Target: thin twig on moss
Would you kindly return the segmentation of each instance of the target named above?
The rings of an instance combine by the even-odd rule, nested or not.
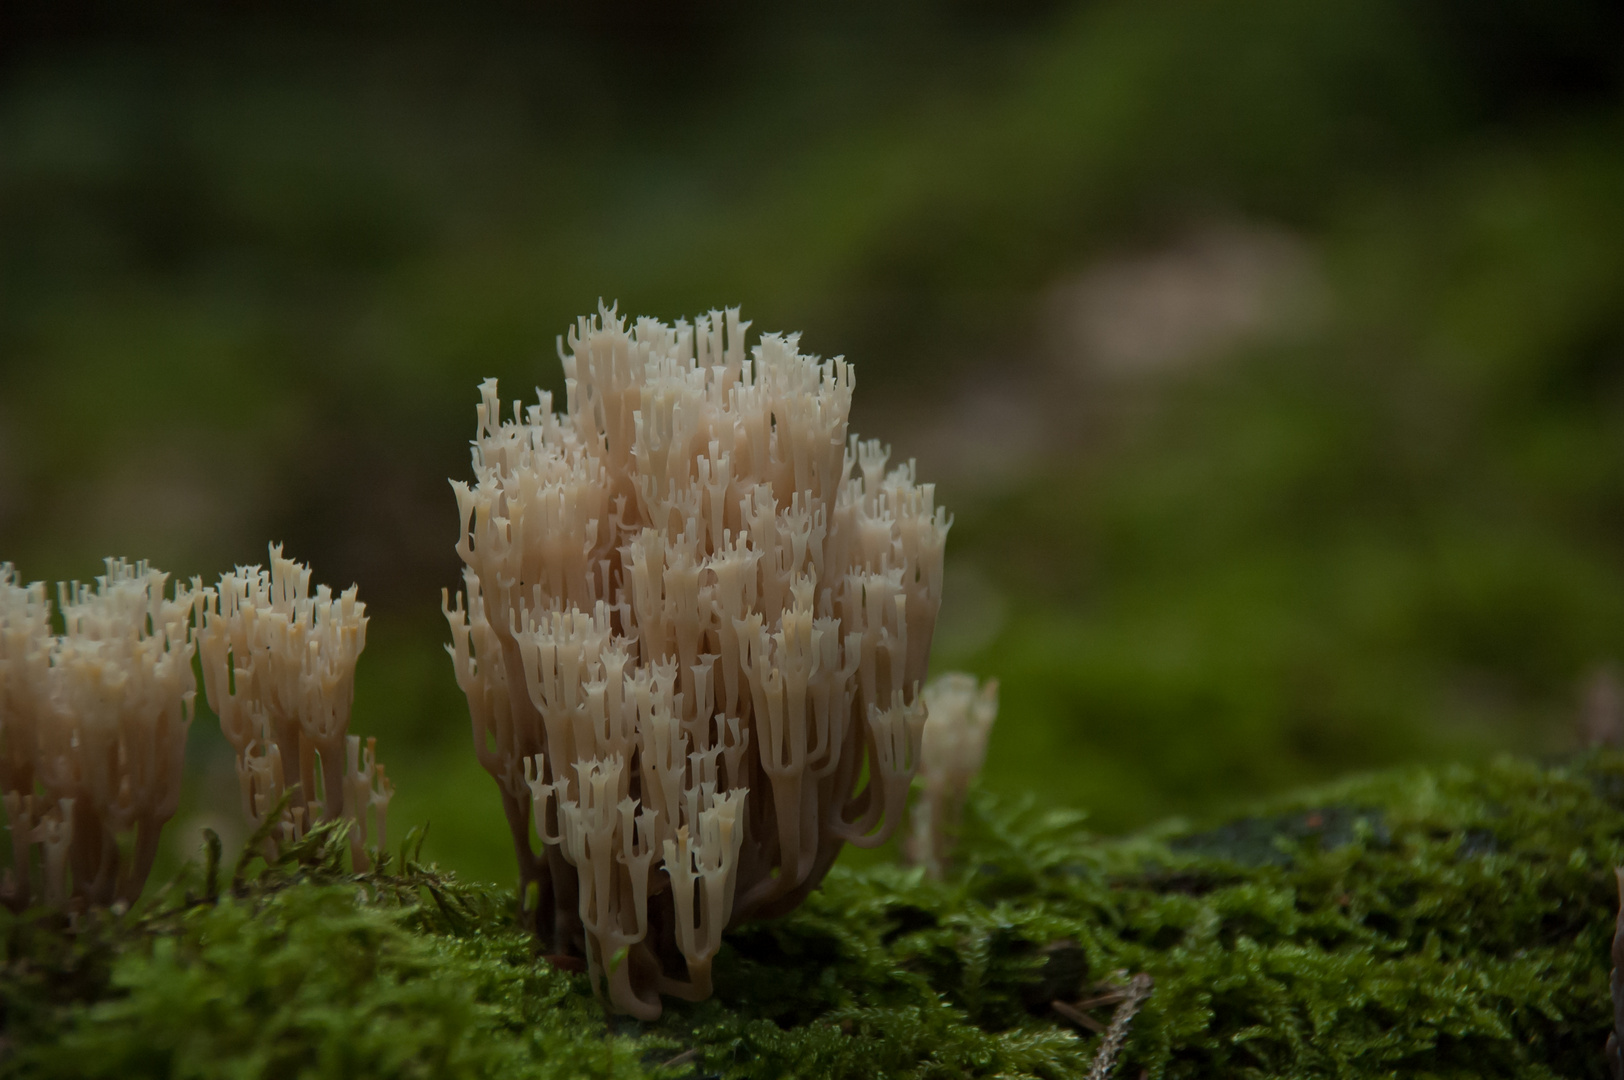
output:
[[[1130,980],[1125,997],[1114,1013],[1111,1023],[1090,1064],[1087,1080],[1108,1080],[1114,1070],[1117,1058],[1125,1044],[1131,1022],[1149,995],[1153,986],[1153,979],[1149,974],[1141,972]]]

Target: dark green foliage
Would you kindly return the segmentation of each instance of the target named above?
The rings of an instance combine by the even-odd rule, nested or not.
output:
[[[1115,1075],[1126,1077],[1600,1077],[1610,1017],[1606,967],[1617,902],[1611,866],[1624,860],[1624,755],[1602,755],[1549,766],[1508,759],[1481,769],[1412,770],[1357,779],[1260,808],[1252,818],[1201,833],[1176,825],[1119,842],[1088,837],[1076,815],[1008,809],[983,796],[971,809],[958,877],[938,884],[897,866],[838,870],[794,915],[734,932],[717,963],[717,997],[698,1006],[672,1005],[656,1026],[606,1020],[580,977],[555,970],[513,926],[511,901],[405,858],[370,875],[344,874],[332,832],[315,837],[302,863],[287,857],[216,899],[188,893],[185,878],[142,912],[86,920],[72,936],[36,913],[6,923],[6,1076],[373,1076],[1002,1077],[1081,1077],[1099,1037],[1071,1029],[1048,1007],[1145,971],[1156,980]]]

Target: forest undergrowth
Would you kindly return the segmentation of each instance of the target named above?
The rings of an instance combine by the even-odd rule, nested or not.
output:
[[[716,997],[698,1005],[673,1004],[655,1025],[607,1017],[582,974],[553,963],[515,923],[513,896],[420,862],[421,831],[365,875],[344,869],[342,822],[320,828],[269,866],[257,858],[222,864],[217,840],[206,836],[198,862],[131,912],[86,914],[70,925],[44,910],[0,915],[3,948],[1,1077],[658,1077],[675,1078],[1222,1077],[1601,1077],[1610,1014],[1606,960],[1618,903],[1612,867],[1624,859],[1624,754],[1597,753],[1550,763],[1506,758],[1482,767],[1412,768],[1355,778],[1269,803],[1213,829],[1175,822],[1122,839],[1090,836],[1080,813],[1040,811],[979,794],[967,817],[957,865],[944,882],[896,865],[837,869],[797,912],[732,931],[716,963]],[[1112,1068],[1089,1069],[1130,979],[1148,974],[1152,987]]]

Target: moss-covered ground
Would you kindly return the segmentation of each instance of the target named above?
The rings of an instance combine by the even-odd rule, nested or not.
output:
[[[672,1004],[654,1026],[605,1017],[582,975],[555,968],[513,924],[510,898],[413,860],[415,840],[373,874],[349,875],[319,836],[301,861],[231,867],[210,858],[129,914],[82,919],[71,934],[39,912],[4,919],[4,1077],[854,1077],[1083,1077],[1100,1039],[1076,1013],[1106,1024],[1113,1008],[1088,1004],[1141,971],[1155,980],[1114,1074],[1129,1077],[1599,1077],[1609,1017],[1605,972],[1617,901],[1611,867],[1624,860],[1624,755],[1604,754],[1545,764],[1507,758],[1485,767],[1388,772],[1298,794],[1212,829],[1174,823],[1121,841],[1092,838],[1077,815],[1025,810],[982,798],[971,808],[955,877],[938,884],[902,867],[836,868],[825,888],[792,916],[734,931],[718,961],[718,995],[700,1006]],[[1068,1022],[1050,1002],[1081,1003]]]

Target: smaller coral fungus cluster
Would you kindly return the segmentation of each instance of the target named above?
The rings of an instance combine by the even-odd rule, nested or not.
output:
[[[151,869],[160,831],[177,807],[185,738],[191,722],[195,685],[191,663],[195,647],[190,627],[191,592],[179,586],[166,598],[167,575],[142,564],[110,559],[92,587],[75,582],[58,588],[65,633],[52,634],[50,606],[43,583],[20,585],[9,563],[0,568],[0,786],[12,835],[13,863],[3,882],[5,902],[20,909],[32,900],[31,848],[43,846],[43,899],[61,905],[70,895],[98,905],[134,901]],[[133,848],[127,857],[118,840],[133,832]]]
[[[207,699],[234,751],[244,814],[258,830],[273,813],[281,815],[268,841],[272,848],[301,839],[308,827],[323,819],[341,815],[351,818],[352,855],[358,869],[367,867],[366,842],[369,811],[376,810],[378,843],[383,844],[385,815],[393,790],[382,765],[376,764],[374,739],[362,751],[359,737],[348,734],[356,662],[365,645],[367,617],[354,585],[336,599],[324,584],[310,596],[310,569],[282,555],[280,546],[270,549],[271,570],[240,566],[197,595],[198,640]]]
[[[375,811],[380,845],[391,787],[369,741],[364,757],[348,728],[355,662],[364,645],[366,617],[353,588],[335,600],[325,585],[310,596],[310,570],[271,548],[271,571],[241,566],[207,589],[196,579],[165,594],[168,575],[145,564],[110,558],[94,585],[61,584],[57,592],[63,632],[56,633],[44,583],[21,584],[11,564],[0,565],[0,793],[10,830],[13,863],[0,882],[0,902],[19,910],[37,902],[66,909],[131,903],[138,897],[156,856],[160,830],[177,810],[186,739],[197,689],[192,659],[201,651],[207,697],[235,749],[245,813],[256,828],[278,813],[269,843],[289,843],[320,818],[351,817],[352,854],[358,867],[366,867],[366,818]]]

